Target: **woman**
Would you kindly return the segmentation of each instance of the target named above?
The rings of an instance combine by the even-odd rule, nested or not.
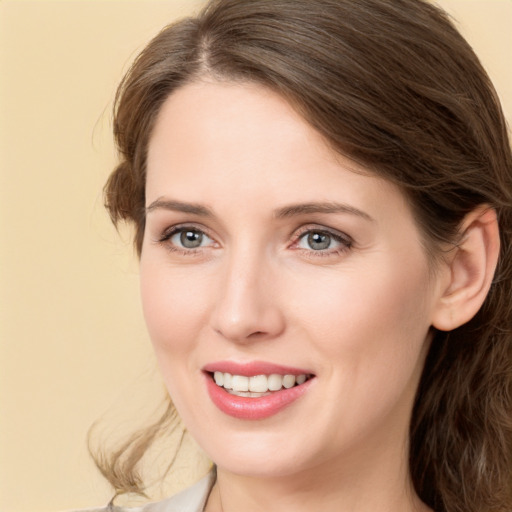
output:
[[[479,512],[512,509],[512,427],[511,248],[512,160],[505,122],[494,90],[472,50],[440,10],[423,0],[219,0],[210,2],[201,14],[166,28],[142,52],[121,85],[117,97],[114,129],[121,160],[106,186],[107,206],[114,222],[133,221],[140,263],[143,310],[161,371],[173,403],[162,420],[137,442],[99,465],[120,493],[142,489],[135,478],[134,463],[176,410],[184,424],[215,464],[215,471],[191,491],[146,510],[267,511],[309,510]]]

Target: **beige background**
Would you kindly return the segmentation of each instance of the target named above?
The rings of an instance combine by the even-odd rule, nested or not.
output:
[[[110,133],[110,112],[114,88],[139,48],[166,23],[197,8],[198,1],[0,0],[0,512],[53,511],[107,503],[111,494],[88,457],[85,441],[88,428],[99,417],[108,425],[99,431],[117,435],[116,424],[130,425],[129,417],[140,418],[158,404],[162,393],[139,308],[137,270],[127,233],[119,237],[110,225],[102,207],[101,188],[115,160]],[[507,63],[512,53],[512,2],[508,0],[445,0],[438,2],[452,12],[494,79],[509,120],[512,116],[512,67]],[[194,476],[180,473],[178,487]]]

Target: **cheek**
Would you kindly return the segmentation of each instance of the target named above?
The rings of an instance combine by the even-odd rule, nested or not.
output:
[[[209,285],[205,279],[191,278],[190,274],[183,270],[169,268],[169,265],[161,262],[155,262],[142,258],[140,268],[140,286],[143,311],[149,334],[158,356],[160,351],[172,350],[174,356],[189,351],[193,342],[197,337],[198,332],[205,324],[204,318],[207,310]]]
[[[380,425],[395,426],[407,421],[424,363],[429,330],[428,307],[425,301],[425,276],[420,273],[384,273],[368,269],[364,276],[344,279],[341,286],[327,288],[326,298],[310,303],[310,326],[316,326],[315,333],[317,356],[324,374],[328,375],[340,405],[333,413],[339,421],[331,423],[345,426],[349,430],[353,428],[356,439]],[[332,437],[341,435],[333,431]],[[401,274],[402,279],[397,279],[397,274]]]
[[[297,322],[304,327],[315,342],[321,364],[332,362],[343,368],[342,375],[353,382],[374,379],[376,388],[380,380],[403,373],[401,380],[411,371],[419,357],[430,327],[430,316],[428,282],[428,266],[416,262],[412,265],[407,262],[374,261],[372,265],[354,267],[336,275],[326,273],[320,280],[317,274],[314,288],[304,283],[291,291],[294,303],[290,310],[295,312]],[[314,292],[305,294],[304,289]],[[332,372],[337,371],[331,363]]]

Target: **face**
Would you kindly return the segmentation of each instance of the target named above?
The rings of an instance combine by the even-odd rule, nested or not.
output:
[[[427,349],[437,291],[419,233],[403,195],[393,184],[360,169],[328,148],[323,139],[281,97],[259,86],[203,81],[186,86],[171,95],[163,105],[149,145],[146,194],[147,220],[140,265],[143,309],[161,371],[170,394],[187,428],[219,468],[240,474],[285,475],[339,464],[354,467],[393,451],[403,455],[412,403]]]

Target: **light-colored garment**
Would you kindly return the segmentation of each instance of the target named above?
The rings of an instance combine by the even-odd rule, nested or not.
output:
[[[215,481],[215,471],[211,472],[194,485],[172,497],[161,501],[147,504],[140,507],[129,508],[113,506],[110,509],[107,507],[83,510],[75,512],[203,512],[205,506],[212,487]]]

